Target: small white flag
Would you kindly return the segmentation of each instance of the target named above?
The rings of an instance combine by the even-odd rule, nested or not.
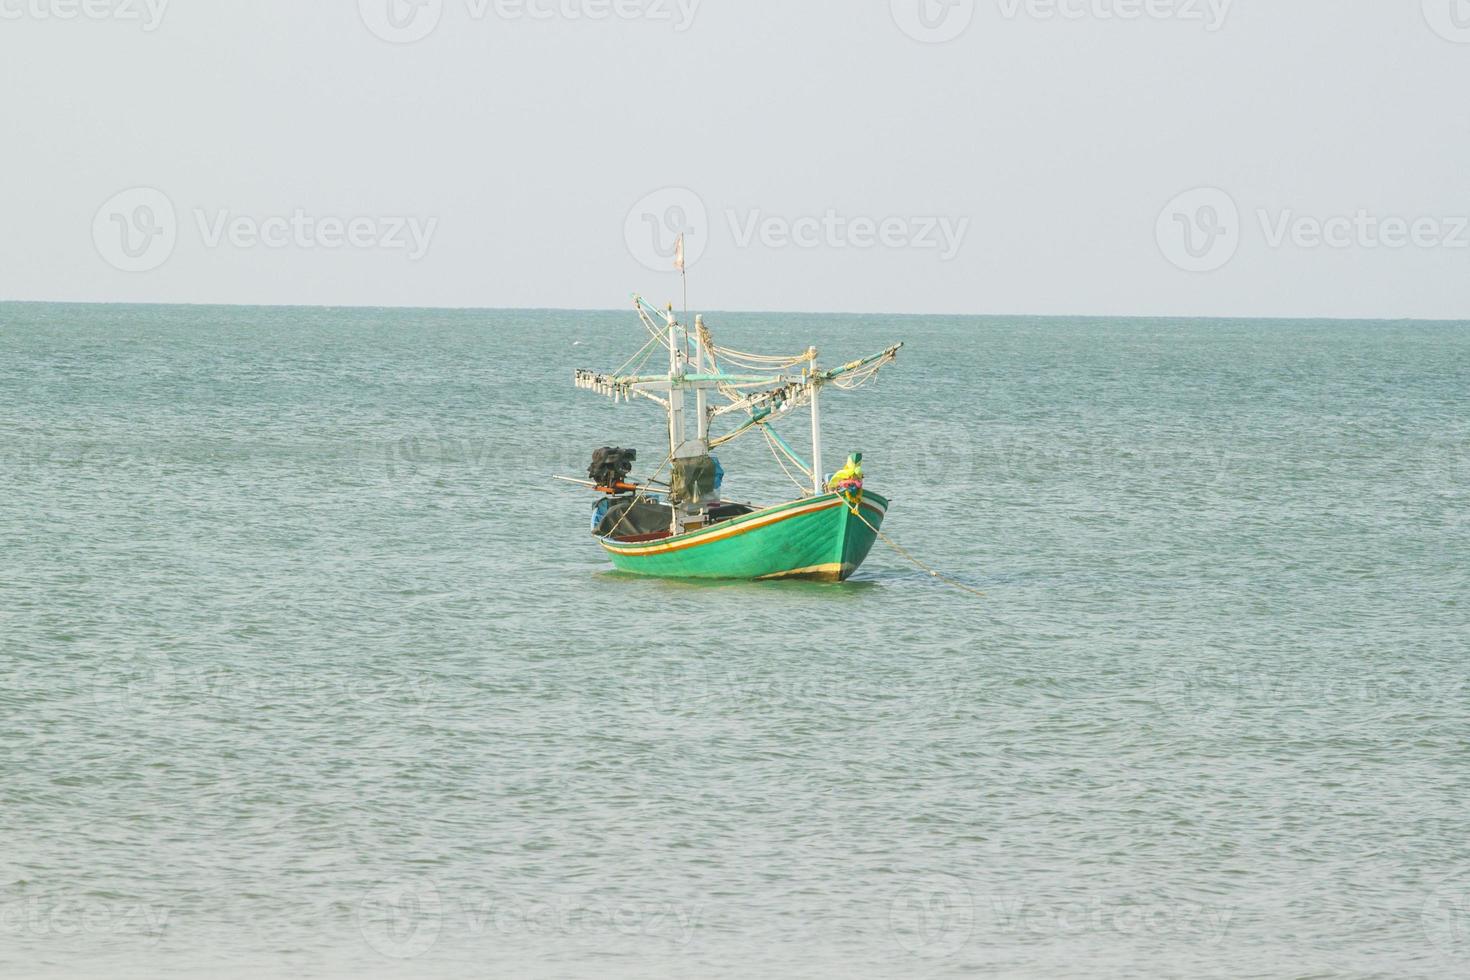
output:
[[[674,261],[674,268],[682,273],[685,271],[685,246],[684,235],[681,233],[678,237],[676,245]]]

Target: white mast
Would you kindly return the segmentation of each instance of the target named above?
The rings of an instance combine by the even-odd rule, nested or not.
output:
[[[707,389],[702,385],[696,389],[697,438],[707,449],[709,434],[709,418],[707,406]],[[703,340],[705,332],[702,315],[696,315],[696,373],[702,375],[706,372],[706,354]]]
[[[683,372],[680,360],[680,350],[676,319],[670,311],[667,315],[668,335],[668,344],[670,351],[669,392],[669,415],[670,459],[675,460],[685,440],[684,391],[680,379]]]
[[[820,390],[828,381],[847,389],[859,387],[895,358],[904,345],[898,343],[877,354],[851,361],[834,370],[824,371],[817,365],[818,349],[812,346],[802,356],[789,358],[742,354],[715,346],[703,327],[702,316],[697,316],[695,344],[688,344],[687,329],[673,313],[673,303],[657,310],[635,294],[634,301],[640,317],[656,343],[663,342],[670,353],[668,374],[608,375],[581,369],[574,373],[575,385],[624,402],[638,395],[655,401],[668,412],[669,461],[691,458],[709,453],[711,419],[733,411],[744,411],[750,418],[715,442],[721,445],[761,426],[774,435],[773,422],[780,420],[786,411],[810,401],[812,437],[811,484],[814,496],[826,493],[821,426]],[[696,439],[687,439],[687,406],[691,389],[698,411]],[[712,390],[729,399],[730,404],[711,410],[707,397]],[[719,363],[728,358],[753,374],[730,373]],[[780,448],[802,467],[806,465],[777,437]],[[798,376],[789,370],[802,362],[807,363]],[[766,390],[749,392],[741,390],[763,386]]]
[[[818,352],[816,346],[809,349],[811,380],[811,411],[812,447],[813,491],[816,496],[825,493],[822,459],[821,426],[819,402],[820,386],[817,379],[818,370],[816,362]]]
[[[680,233],[677,239],[673,265],[681,276],[683,286],[684,330],[683,344],[681,346],[671,302],[667,314],[669,332],[668,341],[670,352],[669,398],[670,428],[670,461],[676,461],[685,450],[686,433],[685,400],[683,376],[688,363],[688,325],[687,272],[684,234]],[[702,389],[697,392],[696,400],[700,410],[700,434],[703,438],[703,424],[704,393]],[[702,371],[702,356],[697,360],[696,373]]]

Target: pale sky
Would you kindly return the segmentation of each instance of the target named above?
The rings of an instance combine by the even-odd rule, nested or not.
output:
[[[657,302],[679,296],[671,249],[677,230],[687,230],[691,307],[712,310],[1470,318],[1470,0],[167,0],[0,0],[0,174],[0,299],[264,304],[620,308],[635,290]]]

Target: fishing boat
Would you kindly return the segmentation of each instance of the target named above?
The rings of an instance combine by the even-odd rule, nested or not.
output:
[[[633,304],[649,337],[643,348],[613,374],[577,369],[574,384],[623,404],[640,398],[656,403],[666,412],[668,453],[647,479],[632,477],[638,451],[613,446],[596,449],[586,480],[558,478],[593,489],[599,496],[593,508],[591,531],[618,570],[648,576],[683,579],[803,579],[845,582],[865,560],[879,535],[890,501],[863,485],[862,455],[854,452],[838,472],[827,474],[822,466],[821,395],[826,388],[855,389],[867,383],[896,358],[902,343],[834,369],[819,368],[816,347],[789,356],[748,354],[716,344],[701,315],[690,325],[676,317],[671,306],[659,310],[635,295]],[[758,432],[768,441],[777,462],[796,485],[802,496],[769,507],[723,500],[724,469],[713,452],[736,439]],[[810,410],[811,460],[804,460],[777,430],[800,409]],[[653,357],[667,357],[667,373],[645,374]],[[720,436],[713,432],[731,419],[739,422]]]

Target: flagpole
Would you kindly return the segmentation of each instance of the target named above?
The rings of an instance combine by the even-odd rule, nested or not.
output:
[[[687,270],[685,247],[685,237],[682,232],[678,238],[676,249],[676,266],[681,275],[681,279],[683,290],[683,308],[685,320],[687,325],[688,315]]]
[[[687,361],[688,351],[688,303],[686,257],[685,252],[685,236],[682,232],[678,237],[676,244],[675,257],[675,266],[681,275],[683,298],[684,332],[685,338],[685,356]]]

